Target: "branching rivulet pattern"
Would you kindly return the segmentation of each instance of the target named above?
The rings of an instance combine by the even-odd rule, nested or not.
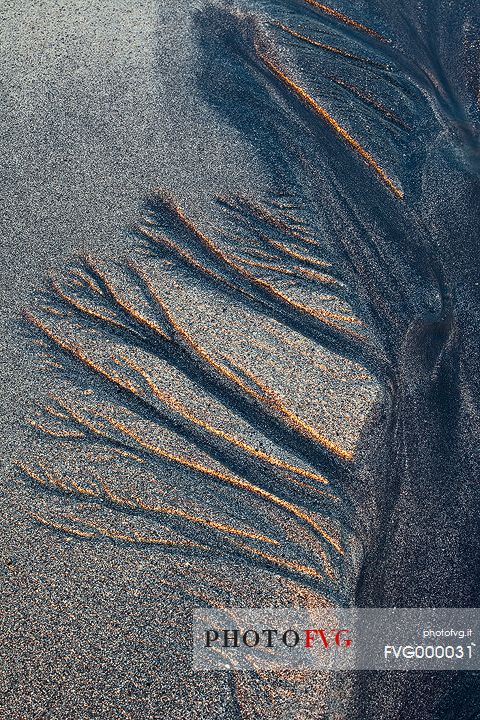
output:
[[[208,221],[193,218],[162,190],[150,197],[137,230],[139,248],[136,255],[114,263],[91,257],[81,258],[66,276],[53,279],[36,307],[25,313],[45,361],[62,377],[74,378],[77,386],[63,382],[28,422],[43,438],[43,452],[17,462],[25,477],[46,496],[65,499],[65,511],[32,509],[32,519],[53,529],[92,541],[109,540],[167,549],[178,558],[216,554],[280,574],[331,599],[353,599],[363,543],[375,545],[393,501],[385,499],[386,485],[367,472],[360,481],[354,454],[369,411],[381,406],[393,453],[390,461],[403,466],[412,446],[404,421],[395,420],[412,401],[406,390],[405,358],[412,350],[412,333],[446,331],[442,348],[426,341],[433,374],[453,336],[451,276],[426,224],[417,168],[426,162],[425,143],[445,133],[454,147],[461,127],[463,147],[474,144],[468,105],[438,69],[433,49],[424,46],[416,63],[406,40],[388,37],[386,20],[379,30],[323,3],[298,1],[259,3],[249,11],[206,10],[197,17],[198,43],[204,59],[198,71],[198,85],[210,103],[253,144],[270,171],[276,191],[267,196],[216,197]],[[362,486],[374,510],[367,520],[362,514]]]

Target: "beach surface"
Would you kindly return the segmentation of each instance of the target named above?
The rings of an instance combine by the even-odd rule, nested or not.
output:
[[[195,673],[190,669],[191,615],[193,607],[478,606],[477,434],[478,328],[475,238],[478,234],[478,122],[472,13],[463,3],[457,17],[447,3],[423,3],[420,16],[410,2],[386,14],[378,2],[342,2],[337,9],[311,1],[222,3],[186,2],[21,3],[7,0],[0,11],[2,55],[2,253],[2,495],[0,712],[13,720],[204,718],[441,718],[460,697],[465,720],[479,698],[474,679],[441,674],[437,700],[429,702],[431,678],[416,674],[412,701],[408,681],[388,675]]]

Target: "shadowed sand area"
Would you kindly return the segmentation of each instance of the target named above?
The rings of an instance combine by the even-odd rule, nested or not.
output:
[[[30,82],[56,89],[59,106],[42,108],[47,149],[60,154],[34,193],[25,193],[26,175],[15,170],[5,196],[18,217],[6,232],[24,284],[35,284],[35,254],[48,227],[41,270],[52,271],[38,291],[22,290],[23,321],[12,330],[27,405],[23,433],[8,440],[15,452],[4,502],[8,543],[4,559],[4,701],[11,718],[415,718],[478,717],[478,675],[438,673],[434,698],[431,677],[389,674],[193,673],[190,669],[190,611],[197,606],[478,606],[478,326],[478,52],[472,8],[431,1],[386,8],[382,2],[323,4],[309,0],[203,4],[170,8],[152,3],[129,14],[113,7],[85,14],[80,6],[29,31],[43,59],[54,26],[66,36],[52,56],[78,78],[73,87],[86,114],[75,110],[51,59]],[[26,69],[12,63],[8,84],[14,105],[16,82],[26,89]],[[80,28],[101,57],[86,59],[77,45]],[[11,147],[22,137],[22,112],[36,116],[24,95]],[[57,188],[72,174],[71,210]],[[26,257],[14,227],[34,238]],[[80,179],[74,168],[88,161],[92,178]],[[41,215],[57,202],[62,222]],[[101,60],[112,53],[120,73]],[[12,27],[20,9],[13,4],[8,17]],[[55,166],[66,155],[67,174]]]

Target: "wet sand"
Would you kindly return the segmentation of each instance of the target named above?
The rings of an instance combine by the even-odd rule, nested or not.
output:
[[[476,677],[441,676],[439,698],[425,705],[431,678],[416,677],[417,709],[407,700],[407,684],[394,677],[201,675],[188,671],[190,612],[195,605],[478,605],[475,468],[476,306],[474,245],[478,200],[478,170],[469,55],[452,70],[447,59],[461,56],[462,24],[445,9],[415,20],[417,32],[395,11],[387,17],[374,6],[328,11],[321,4],[246,3],[241,13],[199,2],[196,6],[83,9],[37,16],[12,3],[7,9],[10,132],[2,150],[9,159],[5,203],[8,279],[2,288],[9,326],[5,344],[11,359],[4,369],[8,459],[4,499],[3,601],[4,705],[11,717],[89,718],[384,717],[442,718],[455,703],[466,718],[477,700]],[[456,28],[455,40],[444,38],[446,21]],[[53,270],[53,281],[40,289],[45,272]],[[26,322],[17,321],[20,307],[27,307]],[[431,37],[430,52],[417,39]]]

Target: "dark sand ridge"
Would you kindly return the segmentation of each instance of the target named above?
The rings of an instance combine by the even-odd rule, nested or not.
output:
[[[207,588],[216,588],[218,601],[261,603],[264,575],[279,582],[279,599],[299,603],[350,602],[381,604],[475,604],[476,585],[462,567],[465,539],[464,523],[472,523],[464,503],[474,503],[467,469],[472,461],[472,401],[475,357],[469,347],[469,317],[474,299],[467,236],[473,227],[462,202],[462,253],[439,243],[454,214],[436,201],[446,174],[456,186],[455,212],[468,193],[467,174],[475,170],[468,101],[459,82],[454,94],[439,55],[420,49],[398,20],[396,47],[342,15],[295,3],[302,32],[288,33],[280,5],[275,8],[275,35],[259,34],[250,20],[212,11],[197,16],[197,37],[201,51],[197,80],[204,96],[259,152],[281,194],[221,203],[210,223],[192,221],[182,208],[162,199],[152,201],[140,234],[155,257],[125,270],[87,263],[76,277],[53,286],[57,298],[31,316],[37,327],[63,351],[54,361],[89,371],[73,370],[87,400],[72,392],[55,398],[45,415],[32,420],[38,429],[56,434],[55,450],[61,458],[59,434],[72,433],[61,469],[24,464],[27,476],[48,491],[38,522],[86,539],[105,550],[101,537],[142,546],[177,542],[177,567],[208,556],[209,572],[192,573],[186,582],[161,576],[172,592],[213,603]],[[346,683],[332,679],[312,697],[296,678],[290,688],[274,678],[268,683],[278,703],[287,692],[290,716],[316,715],[320,701],[339,714]],[[266,682],[239,680],[223,716],[250,715]],[[394,697],[377,706],[393,717],[404,717],[403,684],[383,677],[368,689],[375,695]],[[363,420],[380,384],[384,383],[384,403],[371,422],[354,465],[351,461]],[[226,584],[213,557],[220,550],[239,572],[255,573],[251,584]],[[86,478],[85,467],[92,472],[92,448],[99,463],[105,461],[98,446],[106,443],[121,461],[103,477]],[[327,31],[344,49],[345,69],[330,44],[326,56],[337,56],[332,68],[309,37]],[[155,489],[129,465],[153,463]],[[418,552],[426,539],[436,566],[418,562]],[[388,107],[394,107],[404,126],[418,131],[405,140]],[[356,701],[370,717],[369,695],[359,683]],[[70,461],[72,440],[89,446]],[[445,678],[444,692],[460,693],[458,682]],[[436,440],[424,443],[418,427],[428,426]],[[442,141],[425,157],[426,141],[438,137]],[[301,44],[293,49],[281,45],[286,34]],[[426,717],[443,717],[446,699]],[[175,469],[164,476],[157,463],[166,461]],[[381,104],[361,88],[376,86]],[[323,78],[321,100],[311,79]],[[328,401],[311,402],[319,388]],[[299,348],[310,357],[305,367],[299,359]],[[277,709],[261,705],[262,718]],[[450,566],[453,557],[459,569],[452,578]],[[450,548],[439,542],[449,532]],[[349,104],[338,88],[354,96]],[[409,59],[412,50],[418,54],[416,66]],[[340,76],[348,69],[349,87]]]

